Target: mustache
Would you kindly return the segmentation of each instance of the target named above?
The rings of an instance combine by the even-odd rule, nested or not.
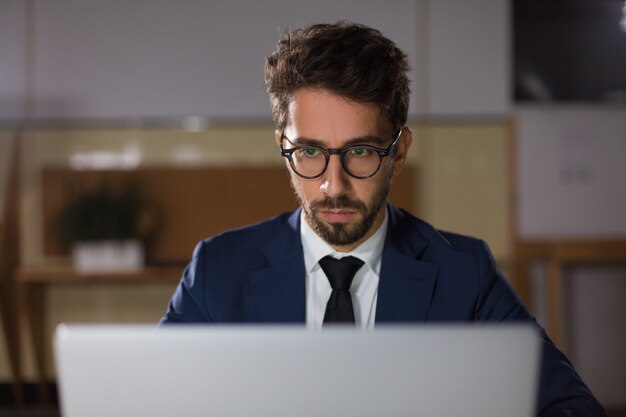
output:
[[[314,202],[310,205],[310,209],[314,211],[322,209],[332,209],[336,210],[341,209],[350,209],[360,211],[366,211],[367,209],[366,205],[362,202],[357,200],[352,200],[346,196],[340,196],[336,197],[327,197],[321,200]]]

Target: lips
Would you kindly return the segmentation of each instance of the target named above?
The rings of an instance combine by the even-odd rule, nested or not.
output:
[[[367,211],[365,204],[360,201],[351,199],[346,196],[339,196],[334,198],[328,197],[323,200],[313,202],[310,207],[311,212],[321,221],[327,224],[331,224],[354,223],[355,221],[359,221],[358,217],[365,214]]]
[[[354,219],[354,218],[359,212],[347,210],[333,210],[325,209],[318,212],[327,222],[332,223],[343,223],[348,222]]]

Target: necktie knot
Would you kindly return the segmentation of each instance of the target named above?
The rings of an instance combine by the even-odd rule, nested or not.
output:
[[[356,257],[350,256],[340,259],[336,259],[329,256],[326,256],[319,261],[321,267],[328,279],[333,290],[349,290],[354,276],[358,270],[362,266],[364,262]]]
[[[324,322],[355,322],[353,307],[350,292],[351,283],[356,273],[364,263],[362,260],[352,256],[345,257],[341,259],[335,259],[327,255],[318,262],[327,277],[332,288],[332,292],[327,305]]]

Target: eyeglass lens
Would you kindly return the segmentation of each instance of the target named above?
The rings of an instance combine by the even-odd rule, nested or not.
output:
[[[367,177],[372,175],[378,170],[380,162],[380,156],[376,151],[364,146],[356,146],[345,149],[341,156],[344,168],[351,174],[358,177]],[[320,175],[325,169],[330,155],[325,154],[320,148],[314,147],[302,147],[293,152],[291,159],[292,163],[292,168],[301,175],[308,177],[314,177]]]

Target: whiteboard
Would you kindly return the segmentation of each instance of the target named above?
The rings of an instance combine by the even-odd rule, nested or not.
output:
[[[289,27],[298,27],[320,22],[333,22],[343,18],[374,26],[396,42],[409,56],[413,68],[410,75],[414,81],[420,77],[416,56],[418,36],[418,0],[394,0],[382,2],[378,0],[270,0],[266,1],[244,0],[218,1],[196,0],[173,1],[169,0],[35,0],[35,27],[34,108],[32,117],[39,119],[64,119],[169,118],[190,115],[206,115],[212,120],[248,119],[271,120],[270,108],[264,85],[263,67],[265,57],[272,52],[280,34]],[[416,104],[417,90],[414,82],[411,101]],[[413,107],[410,114],[417,114]]]
[[[623,238],[626,234],[626,107],[578,106],[531,106],[519,108],[516,112],[517,136],[518,192],[519,230],[521,237],[530,239],[575,238]]]

